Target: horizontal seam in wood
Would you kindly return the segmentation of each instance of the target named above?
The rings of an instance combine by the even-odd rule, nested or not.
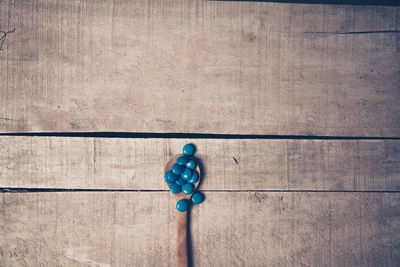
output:
[[[83,188],[81,189],[77,188],[73,189],[61,188],[18,188],[4,187],[0,189],[0,193],[23,193],[46,192],[169,192],[169,190],[149,189],[95,189]],[[246,190],[224,189],[207,189],[203,190],[198,190],[202,192],[227,193],[400,193],[400,190],[391,190],[387,191],[371,190],[372,191],[364,190],[277,190],[273,189],[269,190]]]
[[[301,33],[308,34],[331,34],[346,35],[350,35],[355,34],[353,35],[362,34],[373,34],[390,33],[400,33],[400,30],[382,30],[380,31],[359,31],[341,32],[337,32],[339,31],[333,32],[303,32]]]
[[[400,4],[394,1],[390,0],[375,1],[367,0],[362,1],[358,0],[349,0],[345,1],[335,0],[328,0],[324,1],[318,0],[208,0],[206,1],[215,2],[268,2],[276,3],[299,4],[308,4],[315,5],[313,4],[324,5],[337,5],[341,6],[345,5],[366,6],[399,6]]]
[[[48,137],[64,137],[97,138],[157,138],[161,139],[163,138],[188,139],[192,138],[197,139],[282,139],[286,140],[290,139],[301,140],[400,140],[400,137],[381,137],[373,136],[369,137],[357,136],[328,136],[306,135],[273,135],[251,134],[228,134],[206,133],[161,133],[139,132],[37,132],[35,133],[0,133],[0,136],[25,136]]]

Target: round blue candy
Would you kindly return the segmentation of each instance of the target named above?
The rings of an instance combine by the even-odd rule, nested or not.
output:
[[[175,183],[181,186],[182,186],[188,182],[182,178],[179,178]]]
[[[176,175],[171,171],[169,171],[165,173],[164,178],[165,181],[170,184],[175,182],[175,181],[180,177]]]
[[[199,192],[195,192],[191,197],[191,200],[193,204],[199,204],[204,201],[204,196],[203,194]]]
[[[183,154],[189,156],[193,155],[195,152],[195,146],[192,144],[186,144],[183,148]]]
[[[181,177],[186,180],[190,179],[192,177],[193,173],[194,172],[190,169],[188,168],[184,168],[186,169],[182,172]]]
[[[174,194],[176,194],[180,192],[181,190],[181,186],[175,183],[172,183],[169,187],[170,191]]]
[[[185,156],[181,156],[177,158],[176,163],[180,165],[185,165],[189,160],[189,158]]]
[[[186,163],[186,167],[193,170],[196,169],[197,165],[195,161],[192,159],[191,159]]]
[[[194,190],[194,186],[192,184],[188,183],[186,183],[186,184],[182,186],[182,192],[186,195],[190,195]]]
[[[195,183],[199,180],[199,173],[198,175],[197,171],[194,171],[192,176],[188,181],[188,183],[194,184]]]
[[[185,212],[188,209],[189,205],[187,200],[186,199],[182,199],[178,201],[176,205],[177,210],[181,212]]]
[[[182,165],[178,165],[180,164],[175,163],[172,167],[171,169],[174,174],[179,175],[184,171],[185,167]]]

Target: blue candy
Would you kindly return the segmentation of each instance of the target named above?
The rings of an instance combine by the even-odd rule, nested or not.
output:
[[[204,196],[203,194],[199,192],[196,192],[192,195],[191,200],[193,204],[199,204],[204,201]]]
[[[186,195],[190,195],[194,190],[194,186],[192,184],[188,183],[186,183],[186,184],[182,186],[182,192]]]
[[[176,163],[172,166],[172,168],[171,169],[174,174],[179,175],[184,171],[185,167]]]
[[[195,183],[199,180],[199,173],[198,175],[197,171],[194,171],[192,176],[188,181],[188,183],[194,184]]]
[[[168,183],[170,184],[175,182],[175,181],[180,177],[176,175],[171,171],[167,172],[166,172],[164,176],[164,180]]]
[[[172,183],[169,188],[172,193],[175,194],[179,193],[181,190],[181,186],[175,183]]]
[[[190,179],[192,177],[193,173],[194,172],[190,169],[188,168],[184,168],[186,169],[182,172],[181,177],[186,180]]]
[[[186,199],[182,199],[178,201],[176,205],[177,210],[181,212],[185,212],[188,209],[189,205],[187,200]]]
[[[193,155],[195,153],[195,149],[196,150],[194,145],[192,144],[186,144],[183,148],[183,154],[189,156]]]
[[[181,186],[182,186],[188,182],[182,178],[179,178],[175,183]]]
[[[185,156],[181,156],[177,158],[176,163],[180,165],[185,165],[189,160],[189,158]]]
[[[196,169],[197,165],[195,161],[192,159],[191,159],[186,163],[186,167],[192,169],[192,170]]]

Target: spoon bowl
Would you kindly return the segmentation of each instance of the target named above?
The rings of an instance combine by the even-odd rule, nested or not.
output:
[[[195,172],[196,170],[199,175],[199,178],[197,182],[193,184],[194,188],[193,192],[191,194],[187,195],[185,195],[182,191],[176,194],[173,194],[174,197],[176,201],[180,200],[181,199],[185,199],[190,200],[191,197],[196,190],[200,182],[201,176],[201,174],[199,166],[195,160],[197,167],[196,165]],[[172,166],[176,163],[177,158],[178,158],[181,156],[186,156],[182,154],[179,154],[175,156],[168,161],[165,167],[164,172],[165,173],[171,170]],[[194,160],[192,157],[188,156],[187,157],[192,159]],[[168,187],[170,184],[167,183]]]

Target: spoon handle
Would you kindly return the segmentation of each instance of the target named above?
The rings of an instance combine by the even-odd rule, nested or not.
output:
[[[182,212],[178,211],[177,220],[177,266],[180,267],[187,267],[188,265],[187,244],[187,223],[188,217],[187,215],[188,211]]]

